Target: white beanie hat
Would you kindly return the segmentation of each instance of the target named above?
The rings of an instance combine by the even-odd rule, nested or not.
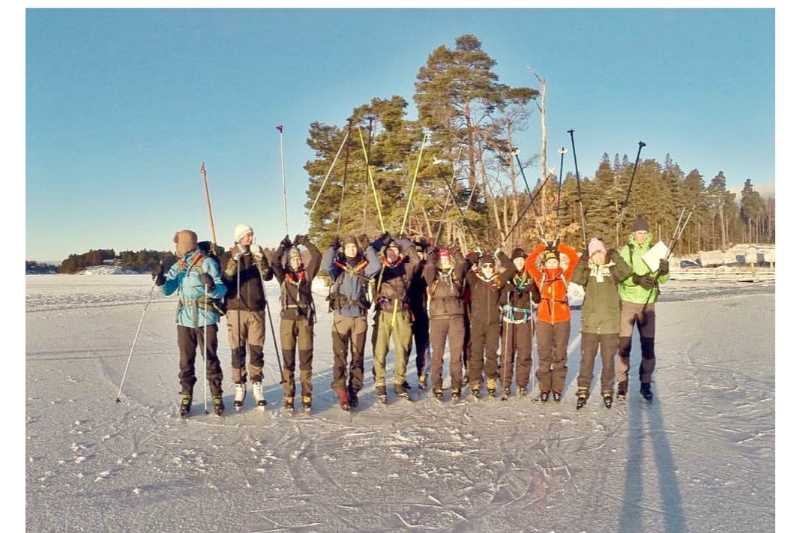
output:
[[[248,225],[244,224],[236,224],[234,232],[234,239],[237,244],[247,233],[254,233],[252,228]]]

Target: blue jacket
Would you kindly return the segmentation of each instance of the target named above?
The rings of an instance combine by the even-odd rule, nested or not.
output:
[[[367,266],[357,272],[349,269],[355,267],[364,259],[360,259],[355,262],[349,261],[343,257],[336,258],[336,250],[332,245],[323,255],[321,268],[328,272],[333,282],[330,298],[335,300],[338,295],[338,301],[334,306],[336,314],[347,317],[357,317],[366,316],[367,310],[357,303],[364,302],[367,291],[368,280],[374,277],[381,269],[380,260],[374,250],[369,248],[366,255]],[[342,268],[346,264],[351,268]]]
[[[186,254],[183,258],[174,264],[165,276],[166,282],[161,288],[164,295],[169,296],[177,290],[179,300],[176,315],[176,324],[187,327],[200,327],[217,324],[221,317],[210,301],[204,306],[204,285],[200,278],[203,273],[208,273],[214,281],[215,285],[214,289],[208,292],[209,299],[220,299],[226,294],[226,288],[222,280],[216,262],[212,259],[195,250]]]

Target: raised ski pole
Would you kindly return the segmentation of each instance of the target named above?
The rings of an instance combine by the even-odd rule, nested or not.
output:
[[[477,244],[480,240],[468,225],[466,220],[466,216],[463,209],[458,205],[458,200],[452,187],[450,182],[448,182],[443,176],[442,179],[446,186],[455,206],[459,212],[463,225],[473,238]]]
[[[447,213],[451,197],[449,194],[445,199],[445,201],[436,234],[433,244],[434,248],[436,246],[439,240],[444,224],[444,218]],[[457,174],[455,165],[456,161],[460,161],[461,152],[463,147],[459,145],[459,150],[456,159],[452,164],[453,172],[453,176],[447,188],[452,188],[454,183],[457,178]]]
[[[310,216],[317,204],[327,182],[334,168],[340,154],[348,140],[350,132],[349,127],[345,136],[339,148],[336,153],[334,158],[327,172],[320,188],[315,198],[309,211],[309,216]]]
[[[376,189],[370,166],[369,159],[361,130],[359,126],[359,136],[367,168],[367,173],[370,184],[372,190],[380,225],[382,232],[386,232]]]
[[[213,221],[212,206],[208,186],[207,173],[204,162],[203,160],[200,171],[203,182],[204,194],[207,206],[210,227],[212,235],[212,240],[214,247],[213,253],[216,254],[216,249],[217,243],[214,220]]]
[[[348,173],[348,169],[350,150],[350,145],[348,141],[345,153],[344,175],[343,173],[342,187],[340,199],[337,226],[337,235],[339,235],[341,230],[342,212],[343,203],[345,195],[346,185]],[[350,135],[352,123],[352,119],[348,119],[348,125],[347,138]]]
[[[120,403],[120,397],[122,393],[128,370],[137,341],[142,327],[145,314],[152,300],[152,295],[156,286],[155,279],[151,286],[146,303],[139,320],[135,334],[130,349],[119,388],[116,398],[116,403]]]
[[[426,145],[430,140],[430,133],[425,133],[419,152],[417,161],[410,188],[409,196],[408,198],[406,207],[402,221],[399,235],[403,235],[411,206],[416,185],[418,173],[424,149]]]
[[[633,185],[639,162],[642,148],[646,146],[645,142],[639,141],[638,144],[638,149],[633,170],[627,191],[619,214],[617,218],[616,225],[617,247],[619,247],[619,235],[620,225],[623,219]]]
[[[274,346],[276,359],[281,378],[280,380],[280,384],[285,383],[285,378],[283,373],[279,349],[274,329],[269,301],[266,291],[264,288],[265,303],[266,305],[267,317],[269,324]],[[262,290],[263,288],[263,273],[257,261],[256,265],[259,272],[259,276],[262,282]]]
[[[538,196],[546,185],[549,179],[550,175],[548,174],[536,192],[530,199],[529,203],[525,207],[521,213],[519,217],[515,223],[506,235],[501,242],[501,247],[513,233],[517,226],[523,218],[528,209],[531,207]],[[520,164],[520,169],[524,179],[524,171]]]
[[[208,414],[207,389],[208,389],[207,370],[207,364],[208,322],[208,287],[204,283],[204,324],[203,347],[203,371],[204,393],[204,410],[205,414]]]
[[[560,204],[562,185],[563,170],[564,156],[566,152],[566,148],[562,146],[559,151],[560,155],[560,163],[558,183],[557,196],[557,200],[555,212],[556,218],[556,229],[554,237],[554,242],[558,242],[560,234]]]
[[[285,234],[289,234],[288,225],[287,193],[284,160],[284,151],[283,140],[284,128],[282,124],[279,124],[276,128],[280,135],[280,153],[281,171],[283,186],[283,208],[285,228]]]
[[[579,208],[582,237],[582,244],[586,244],[586,227],[584,207],[582,201],[581,180],[578,168],[577,156],[575,148],[574,133],[574,128],[567,131],[570,134],[573,157],[575,167],[577,191],[578,195],[578,204]]]

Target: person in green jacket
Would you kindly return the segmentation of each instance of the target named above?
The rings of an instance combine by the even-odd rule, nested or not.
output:
[[[669,262],[663,258],[657,270],[653,273],[642,258],[652,245],[652,238],[647,221],[639,215],[634,222],[627,246],[620,251],[621,258],[633,269],[633,274],[618,287],[621,300],[619,351],[617,362],[617,398],[625,398],[628,391],[628,379],[633,328],[635,324],[639,330],[642,357],[639,369],[642,396],[648,401],[652,401],[653,395],[651,385],[652,376],[655,369],[655,352],[654,347],[656,322],[655,303],[660,291],[659,287],[669,279]]]
[[[613,402],[614,358],[618,350],[620,325],[620,297],[618,291],[619,284],[632,273],[631,267],[625,262],[617,251],[608,251],[601,239],[593,238],[589,243],[574,272],[572,282],[585,287],[585,293],[581,315],[581,359],[577,395],[577,409],[581,409],[587,402],[593,377],[593,368],[597,353],[600,347],[602,360],[601,392],[605,407],[610,408]]]

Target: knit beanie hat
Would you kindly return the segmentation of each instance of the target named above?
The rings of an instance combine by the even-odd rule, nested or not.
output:
[[[490,264],[495,267],[495,260],[494,256],[490,253],[488,253],[488,252],[483,254],[480,258],[480,265],[482,266],[486,264]]]
[[[188,230],[179,230],[175,235],[173,240],[176,245],[176,256],[181,257],[187,253],[194,250],[197,246],[198,237],[194,231]]]
[[[249,225],[243,224],[236,224],[234,231],[234,241],[237,243],[248,233],[254,234],[253,229]]]
[[[597,238],[592,238],[588,245],[588,257],[593,256],[595,252],[602,251],[606,251],[606,248],[601,240]]]
[[[349,244],[353,244],[357,247],[359,247],[359,243],[355,236],[353,235],[347,235],[342,241],[342,246]]]
[[[517,247],[512,252],[512,258],[511,256],[512,261],[518,257],[525,258],[527,257],[527,255],[523,248]]]
[[[545,263],[551,259],[559,260],[559,257],[556,251],[552,249],[548,249],[544,252],[543,257],[544,264]]]
[[[632,227],[632,232],[643,231],[649,231],[649,225],[646,219],[642,215],[638,215],[635,220]]]
[[[446,247],[442,247],[437,249],[436,254],[437,255],[439,259],[446,257],[449,258],[450,256],[450,252],[448,248]]]

